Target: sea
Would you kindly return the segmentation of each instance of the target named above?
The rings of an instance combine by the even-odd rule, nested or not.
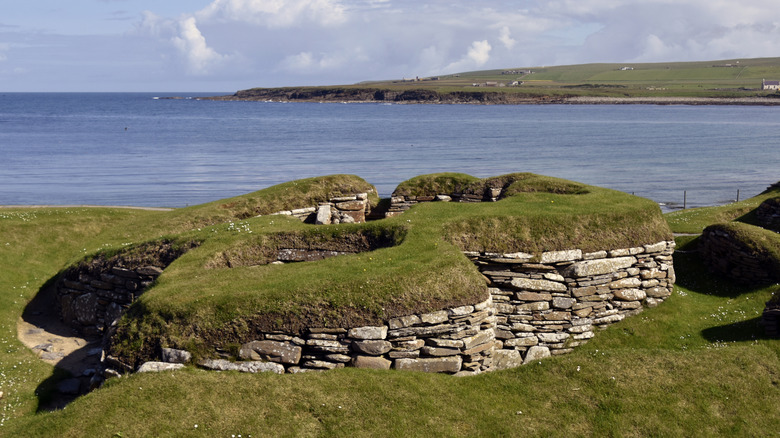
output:
[[[200,100],[196,97],[232,94],[225,93],[0,93],[0,205],[111,205],[161,207],[184,207],[243,194],[295,179],[341,173],[358,175],[376,187],[381,197],[388,197],[400,182],[418,175],[442,172],[463,172],[480,178],[516,172],[532,172],[609,188],[652,199],[664,210],[722,204],[756,195],[780,179],[780,107],[744,106],[636,105],[424,105],[407,104],[236,102]]]

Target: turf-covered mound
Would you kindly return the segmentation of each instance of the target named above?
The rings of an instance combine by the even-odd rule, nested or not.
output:
[[[147,291],[132,304],[113,330],[110,353],[133,365],[156,355],[162,347],[179,347],[203,356],[211,356],[219,349],[229,353],[232,347],[252,339],[255,332],[301,333],[309,328],[377,326],[393,318],[481,303],[490,298],[485,279],[462,252],[538,253],[579,248],[582,252],[635,247],[672,239],[658,206],[652,201],[618,192],[564,180],[528,174],[514,174],[491,178],[424,176],[399,185],[398,191],[422,187],[421,180],[441,184],[428,192],[438,192],[443,185],[475,191],[501,187],[501,200],[476,204],[435,202],[418,205],[402,215],[362,224],[311,226],[289,217],[274,215],[256,215],[294,208],[332,196],[334,190],[341,194],[372,189],[367,183],[345,176],[295,181],[241,197],[175,211],[168,216],[176,227],[186,229],[175,237],[201,243],[170,264]],[[299,250],[339,253],[337,257],[316,257],[314,262],[277,264],[279,250]],[[322,195],[305,195],[306,190]]]
[[[766,284],[780,281],[780,234],[757,226],[738,222],[711,225],[705,229],[701,237],[700,250],[705,262],[712,270],[739,282],[750,284]]]

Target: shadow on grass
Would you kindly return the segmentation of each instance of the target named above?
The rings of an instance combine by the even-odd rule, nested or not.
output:
[[[61,409],[81,395],[89,391],[90,379],[87,370],[98,371],[100,355],[89,354],[102,344],[99,337],[89,338],[76,334],[74,330],[61,321],[55,284],[61,274],[57,274],[46,282],[26,307],[22,315],[26,328],[19,334],[22,342],[37,353],[39,357],[55,367],[51,375],[39,384],[35,392],[38,398],[38,412]]]
[[[709,341],[714,343],[719,342],[748,342],[757,340],[770,339],[764,332],[763,328],[760,323],[761,319],[759,316],[751,319],[724,325],[712,327],[702,330],[702,336]]]

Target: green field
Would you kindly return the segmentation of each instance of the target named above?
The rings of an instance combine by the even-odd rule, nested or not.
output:
[[[616,97],[672,96],[695,97],[749,97],[775,94],[761,90],[762,80],[780,80],[780,58],[755,58],[751,59],[735,59],[698,62],[658,63],[605,63],[562,66],[536,66],[514,67],[498,70],[479,71],[439,76],[437,80],[425,78],[418,82],[404,82],[396,80],[364,82],[362,86],[417,88],[433,89],[442,92],[474,90],[473,84],[484,84],[488,82],[504,83],[506,87],[479,87],[479,91],[497,91],[509,93],[524,93],[554,95],[584,95]],[[510,86],[513,81],[523,82],[521,86]],[[518,74],[501,74],[517,70]],[[628,66],[633,70],[620,70]]]
[[[300,225],[289,223],[263,223],[244,217],[255,194],[168,213],[104,208],[40,208],[0,209],[0,418],[0,436],[117,437],[166,436],[478,436],[770,436],[780,431],[780,340],[766,339],[756,321],[776,286],[747,288],[713,276],[702,266],[695,253],[675,253],[678,282],[673,295],[660,306],[611,326],[575,352],[510,370],[464,378],[404,372],[345,369],[313,374],[271,375],[208,372],[192,368],[159,374],[137,374],[108,381],[106,385],[56,412],[38,411],[51,395],[53,383],[65,377],[18,341],[15,327],[27,303],[64,268],[100,251],[116,252],[140,242],[175,236],[202,238],[206,244],[223,249],[239,243],[241,234],[228,224],[243,220],[254,233],[298,230]],[[736,205],[667,214],[673,231],[697,233],[708,224],[743,217],[762,199],[750,199]],[[565,209],[576,212],[581,195],[594,200],[621,200],[628,206],[642,206],[644,201],[587,187],[590,195],[523,194],[522,198],[538,206],[540,214],[554,214],[555,201]],[[399,227],[426,216],[433,222],[447,217],[454,212],[429,205],[399,217]],[[506,208],[498,203],[495,211],[473,210],[464,217],[491,216]],[[409,228],[409,233],[442,233],[429,225]],[[415,248],[426,255],[433,240],[421,239]],[[464,220],[456,231],[467,232],[478,223]],[[419,190],[431,181],[408,184],[408,190]],[[294,188],[285,184],[274,196]],[[444,242],[443,254],[449,254],[451,243]],[[338,177],[330,182],[338,186],[346,182]],[[192,256],[205,261],[205,251]],[[560,196],[573,198],[562,203]]]

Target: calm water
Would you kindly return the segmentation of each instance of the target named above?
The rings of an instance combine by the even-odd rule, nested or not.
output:
[[[85,204],[177,207],[196,204],[250,192],[292,179],[338,173],[357,174],[376,186],[383,197],[389,195],[398,183],[415,175],[448,171],[462,172],[481,177],[524,171],[560,177],[633,193],[673,207],[682,203],[685,190],[689,206],[720,204],[734,199],[739,188],[742,198],[753,196],[780,179],[780,108],[721,106],[516,106],[248,103],[153,99],[161,94],[0,94],[0,204]]]

